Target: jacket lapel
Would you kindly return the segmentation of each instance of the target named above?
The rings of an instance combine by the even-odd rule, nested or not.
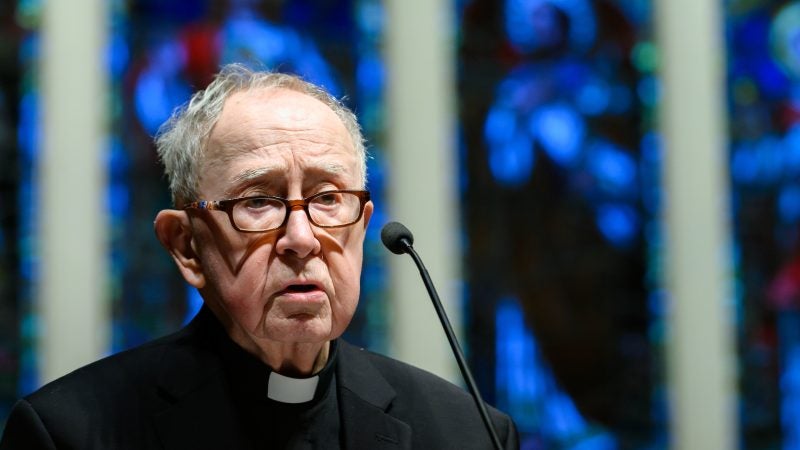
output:
[[[169,408],[155,415],[154,419],[159,437],[166,450],[191,448],[197,449],[246,448],[250,445],[242,441],[244,435],[237,425],[235,412],[229,403],[222,383],[208,383],[179,399]]]
[[[225,377],[220,359],[207,348],[206,329],[202,322],[202,311],[185,330],[184,336],[164,354],[161,363],[164,368],[158,382],[163,404],[153,418],[158,435],[165,449],[247,448],[251,447],[238,423],[237,416],[226,387]],[[360,350],[340,340],[336,377],[344,448],[351,450],[410,450],[412,441],[412,432],[409,425],[386,412],[396,395],[395,390]]]
[[[412,431],[408,424],[386,413],[396,393],[392,387],[362,353],[362,351],[340,340],[340,359],[337,364],[337,377],[344,445],[346,449],[392,450],[411,449]]]
[[[237,422],[237,417],[228,392],[221,360],[210,348],[208,319],[202,311],[184,331],[184,335],[164,353],[160,364],[163,369],[158,380],[159,394],[163,401],[162,406],[153,418],[158,435],[165,449],[198,449],[249,448]]]

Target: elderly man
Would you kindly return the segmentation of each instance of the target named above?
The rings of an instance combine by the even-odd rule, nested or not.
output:
[[[155,232],[186,281],[201,292],[205,306],[189,325],[177,333],[79,369],[19,401],[12,412],[0,448],[193,449],[280,448],[303,449],[488,449],[492,446],[471,398],[462,390],[426,372],[351,346],[339,338],[351,320],[358,302],[363,240],[374,207],[365,188],[366,172],[364,141],[354,115],[326,92],[291,75],[256,72],[234,65],[225,67],[205,90],[200,92],[164,126],[156,141],[177,209],[160,211],[155,220]],[[508,416],[491,409],[492,419],[506,448],[517,448],[516,430]]]

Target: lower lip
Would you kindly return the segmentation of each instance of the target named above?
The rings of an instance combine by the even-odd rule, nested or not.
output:
[[[301,302],[317,302],[324,301],[326,295],[324,291],[319,289],[307,291],[296,291],[286,290],[279,292],[277,296],[285,300]]]

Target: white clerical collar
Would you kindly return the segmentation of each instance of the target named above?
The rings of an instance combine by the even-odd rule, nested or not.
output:
[[[273,400],[284,403],[296,404],[311,401],[314,397],[319,380],[319,376],[316,375],[309,378],[293,378],[282,375],[276,372],[271,372],[268,379],[268,388],[267,397]]]

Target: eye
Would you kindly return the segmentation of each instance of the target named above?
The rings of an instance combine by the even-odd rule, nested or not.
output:
[[[243,200],[241,203],[245,208],[254,210],[267,208],[276,206],[276,201],[272,199],[264,197],[253,197]]]
[[[336,205],[341,202],[341,193],[330,192],[332,193],[324,193],[314,198],[313,202],[321,206],[332,206]]]

